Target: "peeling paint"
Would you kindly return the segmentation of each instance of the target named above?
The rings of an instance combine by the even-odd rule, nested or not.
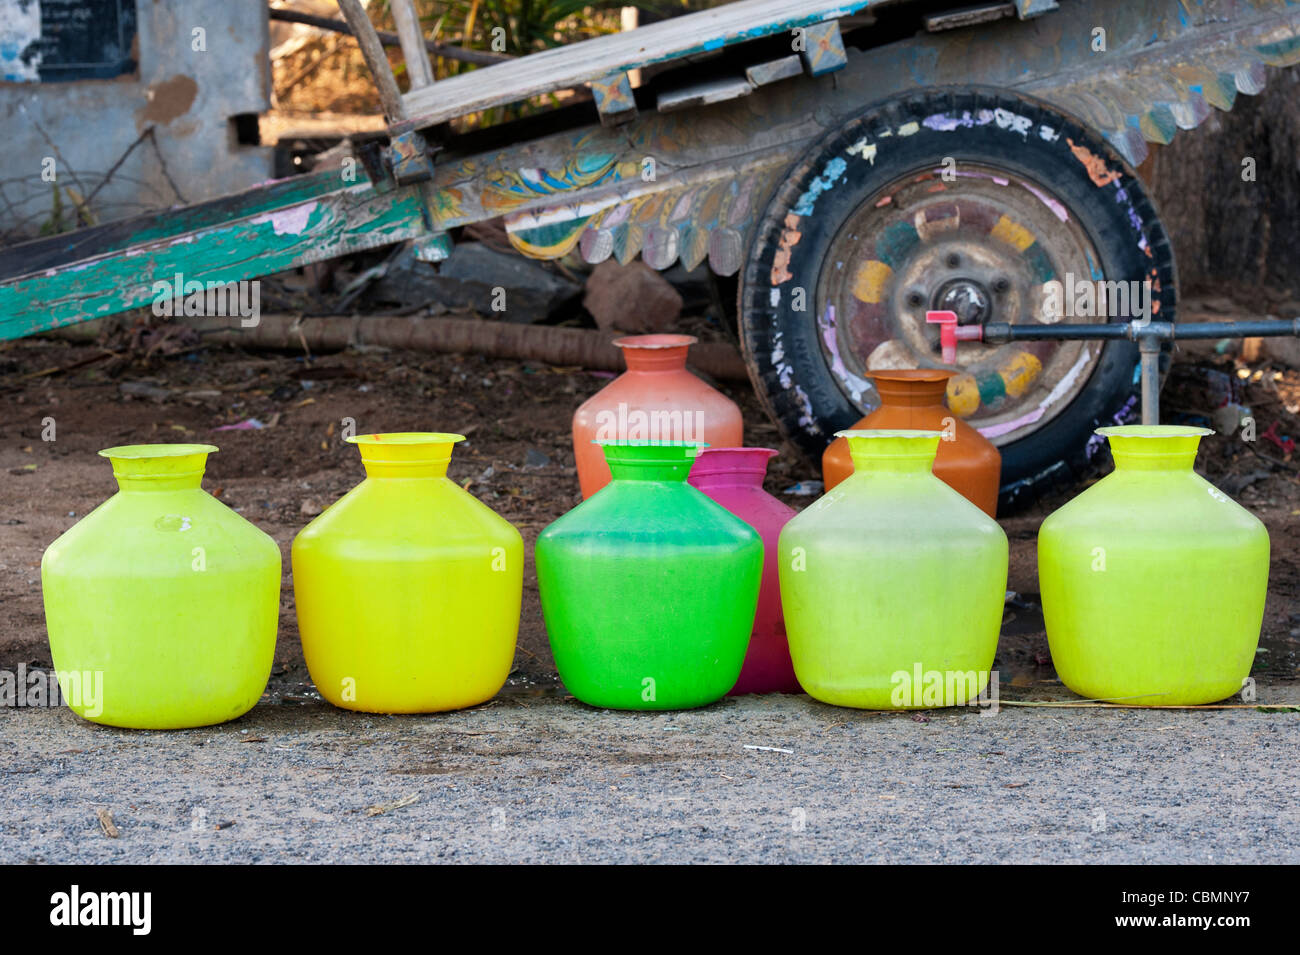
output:
[[[849,391],[853,401],[860,404],[863,393],[870,387],[869,382],[847,370],[838,346],[835,309],[833,305],[828,305],[819,322],[822,339],[828,353],[832,358],[831,372]]]
[[[315,200],[253,218],[250,223],[255,225],[270,222],[275,235],[300,235],[306,228],[311,214],[317,209],[318,204]]]
[[[771,274],[771,282],[773,286],[780,285],[794,277],[788,268],[792,255],[792,250],[802,237],[802,233],[796,230],[800,217],[792,213],[785,216],[784,227],[774,259]]]
[[[846,152],[850,155],[858,156],[873,165],[877,154],[877,146],[873,143],[869,143],[865,137],[847,148]]]
[[[847,167],[845,160],[839,157],[835,157],[827,162],[821,176],[814,178],[796,204],[793,211],[795,215],[802,217],[812,214],[819,196],[830,189],[843,178]]]
[[[1099,188],[1104,187],[1121,179],[1121,173],[1108,169],[1102,159],[1083,146],[1076,145],[1071,138],[1067,137],[1067,143],[1073,155],[1085,168],[1092,183]]]

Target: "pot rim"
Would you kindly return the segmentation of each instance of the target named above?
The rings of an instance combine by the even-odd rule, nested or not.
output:
[[[835,432],[835,437],[873,439],[909,438],[943,438],[943,432],[938,430],[916,429],[851,429]]]
[[[130,460],[141,460],[190,456],[198,454],[208,454],[218,452],[219,447],[208,444],[182,443],[158,443],[117,446],[97,451],[98,455],[109,459]]]
[[[452,444],[467,440],[466,436],[454,433],[424,432],[380,432],[348,437],[344,439],[347,443],[369,446],[414,446],[423,445]]]
[[[1096,434],[1104,437],[1139,438],[1160,439],[1182,437],[1203,437],[1216,434],[1214,430],[1196,426],[1174,425],[1122,425],[1099,428],[1095,430]]]
[[[650,349],[666,349],[686,347],[699,343],[697,337],[689,335],[665,333],[638,335],[621,337],[613,340],[612,344],[621,348]]]

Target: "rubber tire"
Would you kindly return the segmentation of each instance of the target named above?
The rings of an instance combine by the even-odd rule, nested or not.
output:
[[[926,89],[870,106],[859,116],[809,149],[773,195],[755,232],[739,291],[738,319],[742,348],[756,392],[787,438],[812,460],[818,461],[834,433],[854,424],[862,416],[836,382],[823,355],[813,311],[793,312],[790,295],[781,295],[775,307],[771,301],[773,266],[794,208],[831,161],[840,157],[849,160],[837,184],[817,195],[812,213],[796,219],[800,237],[789,249],[789,279],[780,286],[815,290],[835,235],[849,216],[874,192],[906,173],[939,167],[945,157],[1002,167],[1048,186],[1094,242],[1106,280],[1142,280],[1154,273],[1160,281],[1156,319],[1174,321],[1178,296],[1173,249],[1148,194],[1130,166],[1103,140],[1077,120],[1038,100],[1000,90],[964,87]],[[1138,347],[1132,342],[1107,342],[1089,379],[1072,403],[1039,429],[1000,448],[1003,460],[1000,511],[1023,506],[1048,491],[1074,483],[1085,471],[1097,442],[1090,442],[1095,427],[1136,419]],[[954,132],[936,131],[922,124],[910,136],[879,136],[938,113],[1000,109],[1032,120],[1029,136],[996,121]],[[1101,158],[1107,170],[1119,173],[1119,180],[1098,187],[1067,140]],[[867,135],[878,147],[874,163],[863,162],[844,151]],[[1032,134],[1042,122],[1061,133],[1053,142]]]

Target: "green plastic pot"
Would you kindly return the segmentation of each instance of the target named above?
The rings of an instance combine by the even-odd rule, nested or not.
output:
[[[1258,642],[1267,588],[1270,549],[1268,533],[1260,521],[1192,470],[1200,438],[1214,432],[1202,428],[1167,426],[1124,426],[1099,429],[1097,433],[1109,439],[1116,469],[1048,517],[1038,537],[1038,567],[1045,624],[1054,665],[1064,685],[1084,697],[1144,705],[1182,705],[1215,702],[1239,691],[1250,672]]]
[[[699,444],[607,443],[603,448],[613,481],[544,530],[536,544],[536,564],[544,618],[559,674],[574,697],[593,706],[632,710],[658,710],[697,707],[721,699],[738,680],[754,621],[763,562],[763,544],[754,529],[685,482]]]

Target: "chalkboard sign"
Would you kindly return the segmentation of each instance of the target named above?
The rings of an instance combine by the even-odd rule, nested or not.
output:
[[[136,0],[39,0],[39,18],[34,0],[0,0],[0,11],[8,21],[5,48],[0,51],[0,78],[10,81],[60,82],[87,79],[106,79],[135,72],[137,65],[133,55],[137,26]]]

